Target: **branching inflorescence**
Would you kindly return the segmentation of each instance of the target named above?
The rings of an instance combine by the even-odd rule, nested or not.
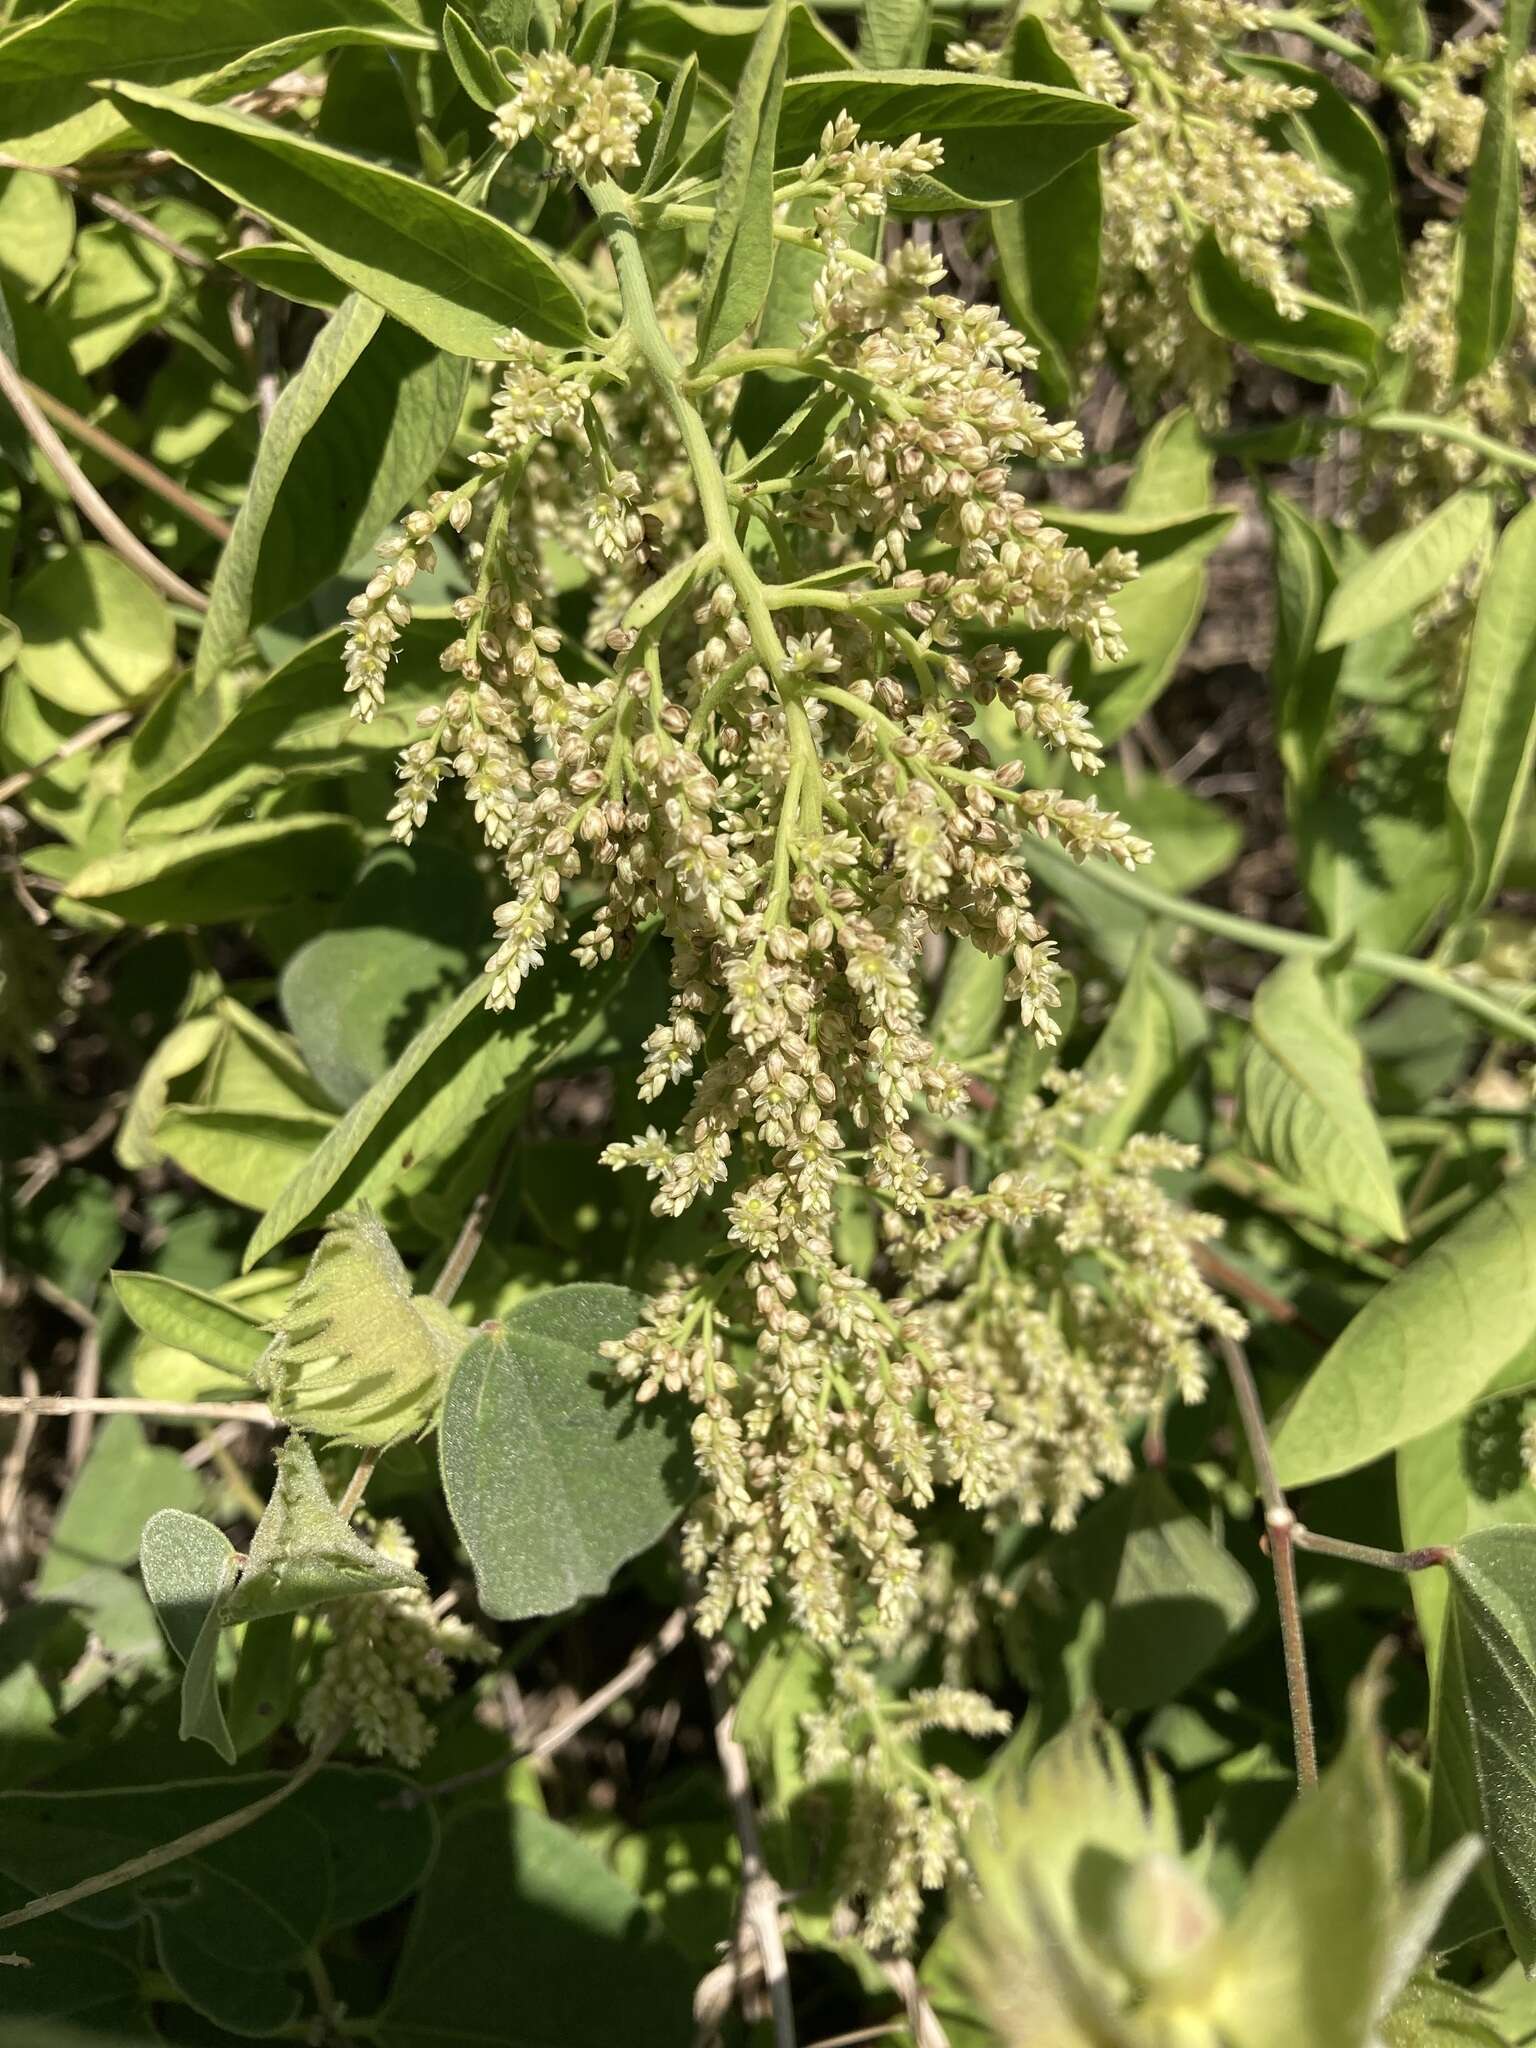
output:
[[[1188,1241],[1213,1226],[1179,1216],[1150,1179],[1168,1148],[1069,1159],[1059,1144],[1081,1107],[1067,1084],[1054,1111],[1036,1106],[1017,1169],[980,1193],[945,1182],[915,1122],[956,1116],[967,1102],[963,1076],[924,1033],[924,946],[938,932],[1007,963],[1007,993],[1039,1046],[1058,1038],[1056,951],[1035,911],[1026,852],[1032,837],[1133,867],[1149,848],[1094,801],[1029,784],[1018,759],[996,759],[975,730],[980,707],[1002,705],[1019,733],[1094,771],[1099,747],[1083,709],[1057,677],[1029,670],[1009,635],[1036,627],[1118,653],[1114,597],[1136,565],[1114,548],[1094,560],[1047,523],[1016,488],[1015,468],[1075,456],[1076,428],[1049,420],[1022,384],[1034,352],[994,309],[946,293],[939,258],[914,243],[878,263],[855,244],[901,183],[939,166],[933,144],[869,145],[842,115],[794,182],[814,195],[822,263],[796,349],[737,349],[694,364],[689,284],[654,293],[638,236],[651,217],[610,174],[632,162],[645,103],[619,73],[588,79],[550,58],[529,62],[497,121],[507,141],[534,134],[585,188],[606,234],[624,318],[601,352],[562,354],[511,335],[475,477],[411,516],[352,613],[347,682],[364,719],[382,702],[391,649],[409,619],[408,589],[444,527],[466,535],[475,581],[441,665],[458,680],[402,757],[394,831],[408,841],[446,779],[459,779],[509,884],[489,969],[489,1002],[508,1007],[584,901],[575,957],[591,966],[657,922],[671,945],[671,1007],[647,1040],[638,1091],[660,1119],[604,1156],[649,1176],[657,1216],[679,1218],[702,1198],[723,1208],[725,1245],[660,1281],[642,1326],[612,1354],[640,1398],[686,1395],[705,1492],[685,1531],[686,1561],[704,1577],[703,1626],[761,1622],[780,1584],[801,1624],[828,1646],[866,1627],[895,1636],[918,1596],[914,1514],[947,1485],[971,1508],[1064,1520],[1123,1465],[1125,1422],[1200,1378],[1191,1331],[1215,1306],[1192,1272]],[[753,459],[722,460],[739,380],[768,371],[807,379],[808,400]],[[569,650],[551,619],[540,555],[555,538],[600,577],[585,649]],[[843,1256],[838,1220],[849,1185],[880,1205],[896,1298]],[[1089,1300],[1108,1274],[1112,1307]]]

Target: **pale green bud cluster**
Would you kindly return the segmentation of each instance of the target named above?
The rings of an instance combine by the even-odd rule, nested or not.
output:
[[[919,1740],[928,1730],[943,1729],[985,1740],[1008,1734],[1012,1719],[982,1694],[951,1686],[917,1689],[899,1700],[888,1696],[860,1664],[844,1659],[834,1669],[835,1698],[827,1710],[802,1717],[807,1780],[847,1778],[850,1790],[847,1844],[839,1873],[840,1913],[855,1919],[860,1940],[874,1952],[906,1952],[916,1936],[925,1898],[968,1870],[964,1842],[978,1803],[976,1790],[951,1769],[926,1765]]]
[[[497,1648],[470,1625],[451,1616],[423,1590],[411,1587],[337,1603],[323,1610],[321,1626],[327,1639],[316,1674],[300,1705],[296,1724],[299,1737],[312,1745],[342,1728],[365,1755],[390,1760],[407,1769],[416,1769],[434,1743],[437,1733],[425,1709],[451,1698],[455,1684],[454,1663],[489,1665],[497,1661]],[[410,1569],[416,1565],[416,1551],[401,1523],[387,1519],[369,1531],[379,1553]]]
[[[652,118],[653,106],[633,73],[616,68],[594,69],[557,52],[525,57],[510,99],[497,110],[492,132],[508,148],[535,134],[562,168],[573,178],[624,169],[638,162],[638,135]]]

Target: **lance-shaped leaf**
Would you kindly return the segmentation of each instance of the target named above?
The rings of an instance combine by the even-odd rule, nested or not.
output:
[[[1455,320],[1457,331],[1456,376],[1461,383],[1478,375],[1489,365],[1508,339],[1514,321],[1517,250],[1524,196],[1517,124],[1523,99],[1516,68],[1526,59],[1532,35],[1534,0],[1510,0],[1504,11],[1498,49],[1483,84],[1484,119],[1458,230]]]
[[[144,1526],[139,1547],[142,1582],[171,1646],[183,1666],[180,1736],[208,1742],[227,1763],[237,1759],[218,1693],[216,1667],[221,1622],[220,1605],[236,1581],[238,1556],[224,1535],[211,1521],[174,1509],[165,1509],[152,1516]]]
[[[1462,911],[1474,915],[1494,894],[1511,850],[1519,808],[1529,793],[1536,752],[1536,505],[1527,505],[1509,524],[1500,539],[1479,595],[1447,776],[1449,809],[1464,875]]]
[[[772,274],[775,143],[786,69],[787,0],[774,0],[754,41],[725,134],[719,182],[700,283],[696,357],[701,362],[737,337],[760,312]]]
[[[1460,1412],[1536,1334],[1536,1171],[1526,1170],[1487,1198],[1369,1301],[1318,1365],[1278,1424],[1273,1447],[1281,1483],[1295,1486],[1350,1471],[1423,1434]]]
[[[1327,605],[1317,643],[1321,651],[1349,644],[1397,620],[1443,592],[1486,545],[1493,531],[1493,503],[1487,493],[1470,489],[1453,494],[1430,515],[1387,541],[1341,578]]]
[[[279,1455],[275,1484],[237,1584],[221,1603],[221,1618],[228,1624],[299,1612],[342,1598],[423,1586],[420,1574],[367,1545],[344,1521],[327,1492],[307,1440],[297,1433],[287,1438]]]
[[[269,1342],[269,1329],[235,1304],[186,1284],[155,1273],[117,1271],[110,1275],[116,1295],[131,1320],[146,1335],[226,1371],[247,1377],[253,1374]]]
[[[372,1208],[365,1204],[332,1220],[257,1371],[275,1414],[298,1427],[358,1444],[381,1446],[430,1426],[438,1410],[447,1373],[469,1340],[469,1333],[438,1301],[412,1293],[410,1277]]]
[[[1481,1835],[1488,1849],[1487,1878],[1515,1952],[1528,1971],[1536,1964],[1536,1527],[1501,1527],[1472,1532],[1458,1543],[1448,1561],[1448,1595],[1436,1700],[1429,1836],[1434,1847],[1469,1834]]]
[[[1268,975],[1256,994],[1239,1074],[1239,1111],[1246,1149],[1297,1187],[1362,1217],[1377,1231],[1401,1242],[1406,1234],[1391,1159],[1366,1092],[1363,1057],[1356,1039],[1335,1017],[1322,978],[1310,959],[1291,959]]]
[[[503,223],[432,186],[228,109],[195,105],[160,91],[118,85],[111,96],[136,128],[231,197],[303,244],[339,278],[449,353],[475,358],[495,358],[500,337],[513,327],[554,346],[579,345],[589,338],[585,317],[574,291],[543,251]]]
[[[775,155],[779,169],[797,165],[816,152],[824,125],[845,110],[859,125],[863,140],[899,143],[916,134],[943,143],[944,161],[936,177],[913,180],[894,201],[896,212],[943,212],[1019,198],[1050,183],[1061,171],[1130,123],[1121,110],[1077,92],[1004,78],[925,71],[881,73],[837,71],[790,79],[784,89]],[[719,175],[728,123],[722,123],[685,162],[685,176]]]
[[[434,472],[458,425],[470,369],[462,358],[441,354],[415,333],[384,317],[376,303],[355,293],[347,298],[317,337],[301,368],[284,389],[261,436],[255,467],[215,574],[196,659],[196,682],[201,688],[234,659],[249,629],[283,612],[359,556]]]
[[[664,1534],[687,1497],[689,1464],[669,1403],[640,1407],[600,1351],[603,1342],[625,1337],[640,1321],[643,1303],[634,1293],[609,1285],[579,1284],[554,1289],[514,1309],[498,1333],[477,1338],[455,1369],[441,1421],[440,1444],[444,1485],[452,1515],[474,1566],[481,1601],[488,1613],[502,1620],[560,1612],[580,1599],[604,1592],[617,1569]]]
[[[265,82],[339,44],[360,43],[419,50],[431,48],[431,38],[386,0],[220,0],[215,8],[200,0],[154,0],[154,4],[126,9],[115,0],[65,0],[65,4],[34,13],[0,40],[0,142],[8,153],[42,165],[74,161],[123,132],[124,118],[96,93],[93,82],[108,74],[155,87],[213,81],[226,95]]]

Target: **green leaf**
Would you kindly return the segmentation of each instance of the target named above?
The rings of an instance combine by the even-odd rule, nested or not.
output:
[[[1362,0],[1362,12],[1370,25],[1374,41],[1382,56],[1421,59],[1430,55],[1431,41],[1429,26],[1421,0]]]
[[[429,1427],[437,1414],[446,1376],[469,1340],[464,1327],[433,1297],[414,1294],[409,1275],[372,1208],[364,1205],[334,1218],[288,1304],[258,1373],[274,1413],[295,1426],[363,1445],[382,1446]]]
[[[1380,341],[1370,322],[1349,309],[1308,292],[1298,293],[1301,311],[1295,320],[1280,313],[1267,293],[1242,275],[1208,231],[1197,246],[1190,282],[1192,303],[1201,322],[1219,337],[1242,347],[1261,361],[1315,383],[1357,385],[1367,382],[1375,367]]]
[[[245,1208],[264,1210],[334,1128],[333,1118],[310,1111],[291,1113],[223,1108],[216,1105],[172,1104],[161,1114],[155,1133],[157,1152],[203,1186]]]
[[[195,669],[200,685],[230,663],[250,629],[290,607],[373,545],[387,522],[433,475],[458,426],[470,369],[459,357],[442,355],[409,330],[387,320],[373,302],[352,294],[328,321],[298,372],[283,391],[261,436],[257,460],[213,582]]]
[[[358,766],[375,750],[393,753],[415,736],[414,713],[443,693],[437,649],[426,636],[407,635],[393,668],[385,707],[367,724],[357,719],[340,686],[343,631],[336,630],[311,643],[242,693],[229,692],[228,702],[214,701],[207,722],[200,722],[174,758],[147,764],[141,780],[128,791],[135,837],[198,830],[234,804],[246,805],[257,790],[287,786],[302,777],[337,774]],[[201,701],[217,700],[218,693],[205,688]]]
[[[509,87],[491,55],[465,17],[452,5],[444,9],[442,21],[443,45],[455,75],[467,96],[482,109],[493,112],[510,97]]]
[[[258,1621],[300,1612],[344,1598],[425,1585],[418,1573],[368,1546],[342,1519],[326,1490],[307,1439],[294,1433],[282,1445],[272,1494],[254,1536],[237,1585],[223,1599],[220,1615],[225,1624]]]
[[[776,137],[787,62],[787,0],[773,0],[751,49],[724,138],[718,188],[700,280],[696,362],[703,362],[741,334],[762,309],[773,266],[773,179]]]
[[[1273,1442],[1281,1483],[1292,1487],[1355,1469],[1459,1414],[1536,1335],[1536,1171],[1526,1170],[1482,1202],[1374,1296],[1325,1355],[1279,1423]]]
[[[1455,321],[1457,332],[1456,378],[1462,384],[1481,374],[1493,361],[1510,337],[1516,314],[1515,278],[1519,235],[1524,203],[1518,126],[1524,101],[1516,70],[1526,59],[1532,36],[1534,0],[1510,0],[1503,13],[1500,38],[1483,86],[1484,119],[1457,232]]]
[[[283,907],[334,891],[350,873],[360,833],[352,819],[322,814],[289,814],[132,847],[91,860],[74,875],[68,892],[80,901],[95,903],[134,923],[202,924],[224,922]]]
[[[1154,932],[1149,927],[1137,948],[1125,984],[1105,1026],[1083,1064],[1082,1072],[1094,1081],[1117,1081],[1121,1092],[1110,1107],[1085,1119],[1079,1135],[1082,1143],[1110,1153],[1120,1148],[1135,1129],[1156,1121],[1187,1080],[1209,1033],[1204,1008],[1192,989],[1156,956]]]
[[[480,976],[415,1036],[386,1074],[356,1101],[263,1217],[244,1255],[247,1269],[289,1235],[327,1211],[362,1199],[382,1202],[398,1189],[410,1168],[461,1139],[489,1114],[513,1114],[534,1082],[557,1064],[602,1044],[602,1008],[630,965],[617,958],[598,970],[582,970],[564,955],[548,963],[522,993],[511,1020],[486,1010],[487,981]]]
[[[1455,492],[1426,518],[1388,540],[1342,577],[1327,606],[1317,644],[1320,652],[1355,641],[1407,615],[1427,601],[1440,596],[1486,546],[1493,533],[1494,510],[1491,498],[1482,491],[1466,490]]]
[[[59,182],[41,175],[18,171],[0,175],[0,268],[27,296],[44,292],[53,283],[68,260],[75,238],[75,212],[69,194]]]
[[[753,45],[770,13],[769,6],[692,4],[690,0],[633,0],[621,10],[620,32],[632,60],[645,69],[648,53],[682,66],[693,57],[705,75],[735,98]],[[800,0],[792,0],[786,22],[788,73],[791,77],[854,68],[854,58],[845,44]]]
[[[136,1558],[142,1528],[159,1508],[193,1509],[203,1492],[197,1473],[184,1466],[175,1450],[147,1444],[141,1424],[134,1417],[115,1415],[99,1427],[84,1465],[66,1494],[54,1522],[49,1547],[34,1585],[34,1598],[63,1598],[72,1584],[97,1567],[125,1567]]]
[[[1275,637],[1270,666],[1276,723],[1276,742],[1286,777],[1288,806],[1294,822],[1296,811],[1316,786],[1325,759],[1335,697],[1343,659],[1342,650],[1320,651],[1317,640],[1325,610],[1339,581],[1324,532],[1293,502],[1278,492],[1268,492],[1265,501],[1274,540]]]
[[[1366,1093],[1364,1058],[1354,1035],[1338,1022],[1323,980],[1313,961],[1301,956],[1281,964],[1266,977],[1255,997],[1239,1077],[1239,1116],[1246,1149],[1297,1187],[1360,1216],[1377,1232],[1402,1243],[1407,1235],[1390,1155]]]
[[[279,980],[279,1001],[307,1065],[332,1099],[344,1106],[353,1102],[385,1074],[416,1028],[465,984],[490,922],[482,881],[463,857],[418,841],[412,848],[388,847],[366,863],[332,927],[307,941],[290,957]]]
[[[373,2027],[380,2048],[569,2048],[611,2048],[619,2038],[634,2048],[675,2048],[690,2037],[693,1967],[659,1935],[635,1894],[577,1834],[523,1805],[510,1804],[465,1815],[453,1826],[417,1905],[386,2008]]]
[[[317,256],[334,274],[443,350],[472,358],[496,358],[499,338],[513,327],[554,346],[581,345],[589,336],[580,302],[548,257],[532,243],[491,216],[403,175],[226,109],[194,106],[167,93],[118,86],[111,96],[136,128],[239,203],[262,215]]]
[[[643,195],[666,183],[685,146],[696,99],[699,71],[698,56],[691,50],[674,78],[660,119],[655,128],[638,191]]]
[[[439,1430],[443,1483],[453,1519],[472,1561],[482,1605],[498,1620],[561,1612],[583,1598],[602,1594],[622,1564],[660,1539],[686,1499],[688,1462],[669,1404],[640,1407],[600,1353],[599,1344],[626,1336],[641,1321],[642,1299],[623,1288],[579,1283],[541,1295],[512,1311],[498,1333],[477,1338],[454,1369]]]
[[[269,1334],[263,1325],[226,1300],[162,1275],[146,1272],[117,1271],[110,1275],[116,1295],[133,1323],[148,1336],[230,1372],[248,1377],[266,1348]]]
[[[1513,844],[1521,805],[1530,787],[1536,752],[1536,505],[1526,505],[1502,533],[1479,593],[1448,771],[1447,797],[1463,875],[1461,914],[1472,915],[1486,906],[1497,890]]]
[[[941,212],[1017,199],[1047,184],[1070,165],[1130,123],[1124,111],[1074,92],[997,77],[926,71],[877,74],[841,71],[789,79],[784,88],[776,154],[778,168],[795,167],[816,151],[824,125],[846,108],[866,141],[899,143],[916,134],[943,142],[945,159],[937,178],[914,181],[896,203],[896,212]],[[717,175],[723,151],[724,123],[695,152],[683,168],[688,177]]]
[[[1043,361],[1065,400],[1071,388],[1070,359],[1090,329],[1098,302],[1102,208],[1099,166],[1092,151],[1063,169],[1044,189],[997,210],[991,218],[1002,300],[1009,317],[1045,350]],[[1040,17],[1021,13],[1009,45],[1009,73],[1016,80],[1075,90],[1078,80],[1052,44]]]
[[[140,1567],[145,1589],[172,1647],[184,1668],[181,1699],[180,1738],[206,1741],[228,1764],[237,1760],[218,1693],[216,1666],[220,1629],[220,1603],[234,1583],[238,1570],[237,1554],[223,1533],[207,1520],[169,1508],[154,1515],[144,1527],[140,1545]]]
[[[265,290],[327,312],[337,309],[349,297],[344,285],[319,263],[309,252],[295,243],[277,240],[220,250],[219,262]]]
[[[174,661],[174,623],[166,603],[118,555],[95,543],[85,543],[40,566],[12,595],[8,610],[23,642],[18,669],[47,700],[70,712],[91,717],[135,703],[167,675]]]
[[[1271,56],[1244,53],[1240,68],[1307,93],[1311,102],[1288,117],[1285,130],[1295,150],[1350,193],[1348,203],[1324,210],[1318,217],[1318,232],[1325,242],[1338,278],[1325,280],[1327,289],[1340,291],[1357,310],[1381,324],[1389,324],[1400,306],[1403,290],[1402,250],[1398,229],[1399,209],[1388,152],[1377,124],[1316,66]]]
[[[1532,1487],[1521,1450],[1527,1402],[1524,1390],[1536,1383],[1536,1346],[1528,1346],[1515,1356],[1473,1407],[1399,1448],[1395,1458],[1400,1534],[1405,1549],[1455,1545],[1471,1531],[1502,1525],[1536,1523],[1536,1487]],[[1446,1574],[1425,1569],[1411,1574],[1408,1582],[1421,1635],[1432,1669],[1440,1638],[1447,1595]]]
[[[1488,1854],[1488,1871],[1506,1932],[1527,1972],[1536,1964],[1536,1762],[1530,1735],[1536,1724],[1536,1527],[1498,1527],[1470,1533],[1459,1542],[1448,1563],[1448,1595],[1433,1735],[1430,1838],[1434,1847],[1468,1833],[1482,1835]]]
[[[963,938],[954,939],[928,1033],[935,1047],[945,1057],[963,1063],[996,1045],[1005,1007],[1004,990],[1011,964],[1007,954],[990,955]]]
[[[872,71],[896,71],[923,66],[928,50],[932,9],[931,0],[865,0],[859,22],[858,53],[861,63]]]
[[[1092,1647],[1092,1694],[1107,1710],[1139,1712],[1179,1696],[1203,1674],[1247,1623],[1258,1604],[1252,1580],[1158,1474],[1147,1473],[1094,1507],[1074,1530],[1052,1543],[1042,1557],[1042,1570],[1075,1603],[1100,1602],[1103,1624]],[[1026,1644],[1051,1654],[1049,1643],[1030,1645],[1042,1629],[1041,1617],[1026,1606],[1019,1609],[1018,1629]]]
[[[361,39],[416,50],[430,47],[430,40],[384,0],[223,0],[212,10],[201,0],[163,0],[127,15],[115,0],[69,0],[19,24],[0,43],[0,143],[8,153],[42,164],[70,163],[122,133],[123,120],[97,96],[93,83],[107,74],[148,85],[188,87],[219,72],[233,73],[228,92],[264,82],[337,44]]]
[[[1075,690],[1089,707],[1096,731],[1107,744],[1133,726],[1168,686],[1203,612],[1206,586],[1202,555],[1223,529],[1200,524],[1210,510],[1214,460],[1192,413],[1182,408],[1164,416],[1144,439],[1119,514],[1129,530],[1175,530],[1181,542],[1110,600],[1126,642],[1126,659],[1112,668],[1091,658],[1085,646],[1074,650],[1071,673]],[[1100,527],[1103,544],[1113,544],[1113,533]],[[1079,527],[1086,539],[1092,529],[1084,520]]]

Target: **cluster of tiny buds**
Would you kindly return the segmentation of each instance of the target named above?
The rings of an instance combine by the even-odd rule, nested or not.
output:
[[[509,150],[530,136],[537,136],[565,172],[579,178],[625,169],[638,163],[638,137],[655,111],[635,74],[615,67],[597,71],[560,53],[524,56],[520,72],[511,80],[512,96],[498,108],[491,126],[496,138]]]

